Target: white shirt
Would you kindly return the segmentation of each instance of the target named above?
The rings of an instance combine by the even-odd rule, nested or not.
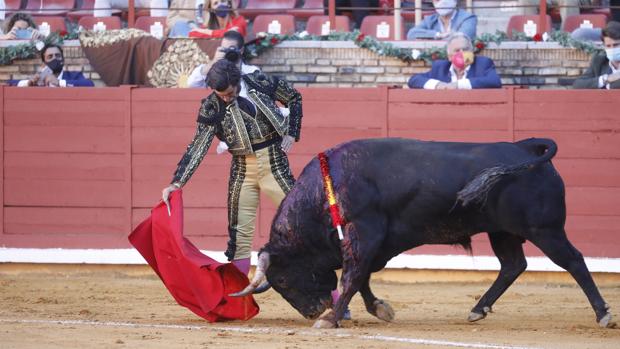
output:
[[[458,79],[456,71],[453,65],[450,66],[451,82],[457,82],[457,89],[472,89],[471,83],[467,76],[469,70],[471,66],[469,65],[465,68],[462,79]],[[435,79],[429,79],[423,86],[424,89],[436,89],[438,84],[442,81]]]
[[[599,77],[598,83],[598,87],[602,89],[603,88],[610,89],[610,85],[609,83],[605,83],[605,81],[610,74],[604,74]],[[611,61],[609,61],[609,65],[611,69],[611,74],[614,74],[620,71],[620,68],[618,69],[615,68]]]
[[[57,78],[59,82],[59,87],[67,87],[67,83],[66,80],[62,79],[64,72],[64,68],[59,75],[58,74]],[[17,87],[28,87],[29,80],[20,80],[17,85]]]
[[[455,8],[451,15],[450,20],[448,23],[448,28],[445,28],[441,19],[442,18],[438,18],[438,22],[441,30],[437,33],[439,34],[452,31],[451,30],[451,25],[457,13],[458,8]]]

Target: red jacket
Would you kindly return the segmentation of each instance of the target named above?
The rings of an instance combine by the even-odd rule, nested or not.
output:
[[[236,29],[241,35],[246,36],[247,28],[247,23],[245,17],[241,16],[231,17],[231,19],[228,23],[225,28],[221,29],[213,29],[211,36],[200,32],[194,31],[189,32],[189,38],[222,38],[225,32],[229,31],[231,28],[236,27]],[[208,29],[203,26],[202,29]]]

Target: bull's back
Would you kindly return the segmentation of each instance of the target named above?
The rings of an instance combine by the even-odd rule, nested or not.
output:
[[[512,165],[530,161],[538,156],[522,144],[505,142],[493,143],[477,143],[435,142],[396,138],[358,140],[342,144],[326,152],[330,159],[331,172],[335,186],[349,198],[351,202],[366,202],[391,211],[404,210],[414,205],[418,210],[434,210],[444,212],[451,209],[455,202],[457,192],[464,188],[466,184],[485,169],[500,165]],[[529,172],[554,172],[553,166],[548,162]]]

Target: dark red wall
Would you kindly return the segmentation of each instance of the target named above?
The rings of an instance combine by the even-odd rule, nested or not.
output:
[[[8,247],[128,248],[126,237],[133,227],[145,218],[159,199],[161,190],[169,181],[186,146],[194,134],[197,111],[206,90],[121,88],[29,89],[2,87],[0,91],[0,129],[2,166],[0,196],[4,206],[0,213],[0,245]],[[572,242],[588,256],[620,258],[620,91],[551,91],[508,89],[481,91],[429,91],[380,88],[302,89],[304,108],[302,140],[294,146],[290,159],[296,175],[318,151],[351,139],[389,136],[451,141],[511,141],[534,136],[553,138],[560,146],[554,162],[566,182],[568,211],[567,230]],[[213,148],[184,191],[186,233],[201,249],[224,250],[226,241],[226,197],[230,155],[216,155]],[[259,230],[256,249],[265,242],[275,209],[266,197],[262,202],[258,222]],[[429,246],[416,249],[416,253],[459,254],[464,252],[449,246]],[[474,242],[475,255],[492,255],[485,236],[479,235]],[[537,249],[527,246],[528,255],[541,255]]]

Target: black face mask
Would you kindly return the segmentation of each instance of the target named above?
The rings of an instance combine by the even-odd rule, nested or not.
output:
[[[54,59],[46,63],[46,65],[51,69],[54,74],[59,74],[63,69],[63,60],[61,59]]]

